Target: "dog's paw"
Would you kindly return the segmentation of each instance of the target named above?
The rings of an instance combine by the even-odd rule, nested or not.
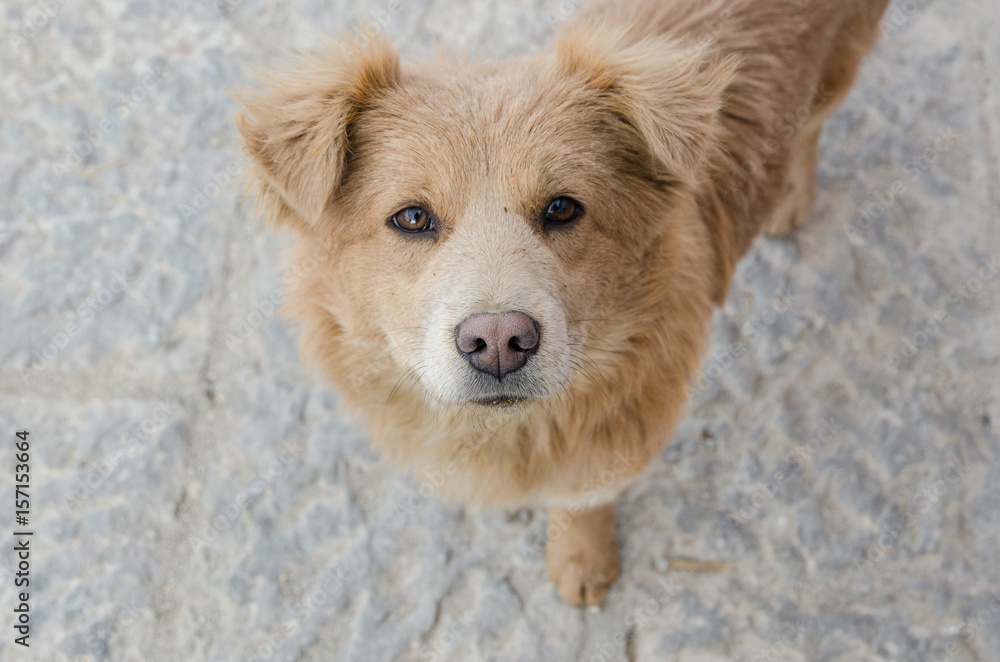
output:
[[[609,506],[593,511],[587,511],[569,519],[566,511],[550,511],[550,532],[546,555],[546,566],[560,596],[570,604],[576,606],[595,606],[601,603],[620,573],[619,555],[614,535],[613,512]]]
[[[581,554],[554,564],[558,567],[549,566],[549,572],[559,594],[565,601],[574,606],[595,606],[601,603],[621,572],[616,550],[612,559],[594,558]]]
[[[785,236],[802,226],[808,219],[812,211],[814,196],[813,173],[810,171],[805,173],[799,172],[790,174],[787,189],[763,229],[764,234],[776,237]]]
[[[778,237],[786,235],[803,225],[809,219],[814,203],[817,152],[818,130],[809,130],[800,135],[796,146],[789,157],[789,162],[782,191],[770,218],[764,223],[763,232],[768,235]]]

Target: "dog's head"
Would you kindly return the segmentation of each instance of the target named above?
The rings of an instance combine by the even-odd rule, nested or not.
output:
[[[635,351],[637,329],[657,302],[649,288],[689,288],[689,278],[667,283],[664,274],[680,273],[690,252],[705,260],[704,228],[693,221],[691,198],[734,64],[713,58],[705,49],[682,47],[662,37],[630,42],[625,34],[585,25],[562,39],[553,51],[520,60],[471,66],[445,59],[403,67],[396,52],[379,40],[363,49],[335,46],[327,56],[306,59],[299,71],[272,76],[266,90],[246,96],[238,125],[252,160],[259,201],[275,223],[295,229],[306,242],[325,247],[321,273],[298,298],[307,297],[329,316],[329,342],[349,342],[368,362],[387,358],[399,385],[417,390],[435,406],[553,401],[580,382],[597,389],[616,356]]]

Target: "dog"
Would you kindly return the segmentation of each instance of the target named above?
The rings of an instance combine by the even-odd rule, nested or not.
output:
[[[800,226],[811,212],[820,128],[847,95],[865,53],[872,47],[887,0],[599,0],[581,10],[546,51],[510,61],[468,63],[442,54],[430,62],[405,64],[385,40],[330,46],[324,55],[302,56],[293,70],[266,75],[261,90],[243,93],[236,122],[250,165],[249,183],[270,223],[298,236],[291,259],[315,262],[288,290],[284,308],[301,323],[301,356],[339,389],[344,404],[364,418],[373,446],[439,497],[475,506],[548,508],[546,565],[560,595],[572,605],[599,605],[620,572],[612,503],[664,449],[685,405],[714,306],[724,302],[735,266],[761,232],[780,236]]]

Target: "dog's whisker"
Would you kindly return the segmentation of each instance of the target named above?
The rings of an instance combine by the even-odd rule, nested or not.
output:
[[[604,381],[606,387],[610,392],[611,388],[606,377],[598,364],[591,358],[580,352],[575,352],[571,350],[571,356],[574,361],[585,362],[588,367],[593,368],[594,372]]]
[[[421,366],[423,364],[419,364],[416,366],[412,366],[406,370],[396,383],[387,400],[385,407],[387,408],[392,401],[395,395],[398,391],[404,379],[405,379]]]
[[[403,327],[398,327],[387,329],[382,330],[381,333],[385,334],[392,333],[397,331],[410,330],[417,330],[422,331],[426,333],[427,329],[423,326],[401,326]]]
[[[570,342],[568,344],[572,347],[581,347],[587,349],[626,356],[630,356],[633,354],[627,351],[621,350],[607,349],[590,345],[591,344],[577,343]]]
[[[382,356],[387,355],[397,349],[408,346],[412,343],[424,342],[424,338],[413,338],[393,345],[391,349]],[[366,354],[364,358],[366,360],[373,354],[379,351],[385,351],[385,346],[380,346],[373,349]]]
[[[401,354],[405,354],[411,352],[420,352],[424,350],[423,344],[411,347],[401,344],[376,357],[370,357],[371,352],[365,359],[365,363],[371,366],[377,366],[384,361]],[[381,372],[384,368],[377,368],[376,373]]]
[[[575,359],[571,359],[571,363],[590,381],[591,381],[601,394],[610,402],[612,401],[610,394],[606,389],[604,385],[600,384],[587,367]]]
[[[574,324],[588,322],[627,322],[627,320],[624,320],[612,318],[587,318],[585,319],[566,320],[566,324]]]

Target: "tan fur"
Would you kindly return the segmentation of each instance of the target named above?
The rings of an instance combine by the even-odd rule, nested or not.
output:
[[[887,0],[615,0],[595,3],[562,32],[555,47],[534,57],[469,65],[440,57],[433,62],[401,65],[397,53],[379,40],[363,49],[334,45],[323,57],[305,58],[297,71],[270,76],[265,91],[247,94],[239,121],[260,205],[275,225],[297,231],[297,260],[320,260],[288,294],[288,310],[302,322],[302,356],[338,386],[346,404],[365,416],[374,445],[443,497],[496,506],[543,505],[573,514],[571,532],[550,541],[549,568],[564,598],[598,601],[618,571],[609,502],[665,447],[685,403],[687,385],[696,370],[713,304],[723,301],[736,263],[762,229],[783,233],[804,222],[810,207],[820,125],[844,99]],[[526,401],[506,408],[473,404],[476,387],[454,345],[454,326],[473,313],[519,310],[537,319],[543,336],[537,353],[511,382]],[[392,214],[411,204],[426,205],[441,221],[438,239],[406,237],[386,224]],[[545,231],[539,219],[548,199],[567,194],[582,202],[587,214],[572,227]]]
[[[612,505],[608,504],[588,509],[565,509],[553,508],[549,510],[549,531],[546,558],[546,566],[562,598],[573,605],[599,605],[621,571],[614,531],[614,514]]]

